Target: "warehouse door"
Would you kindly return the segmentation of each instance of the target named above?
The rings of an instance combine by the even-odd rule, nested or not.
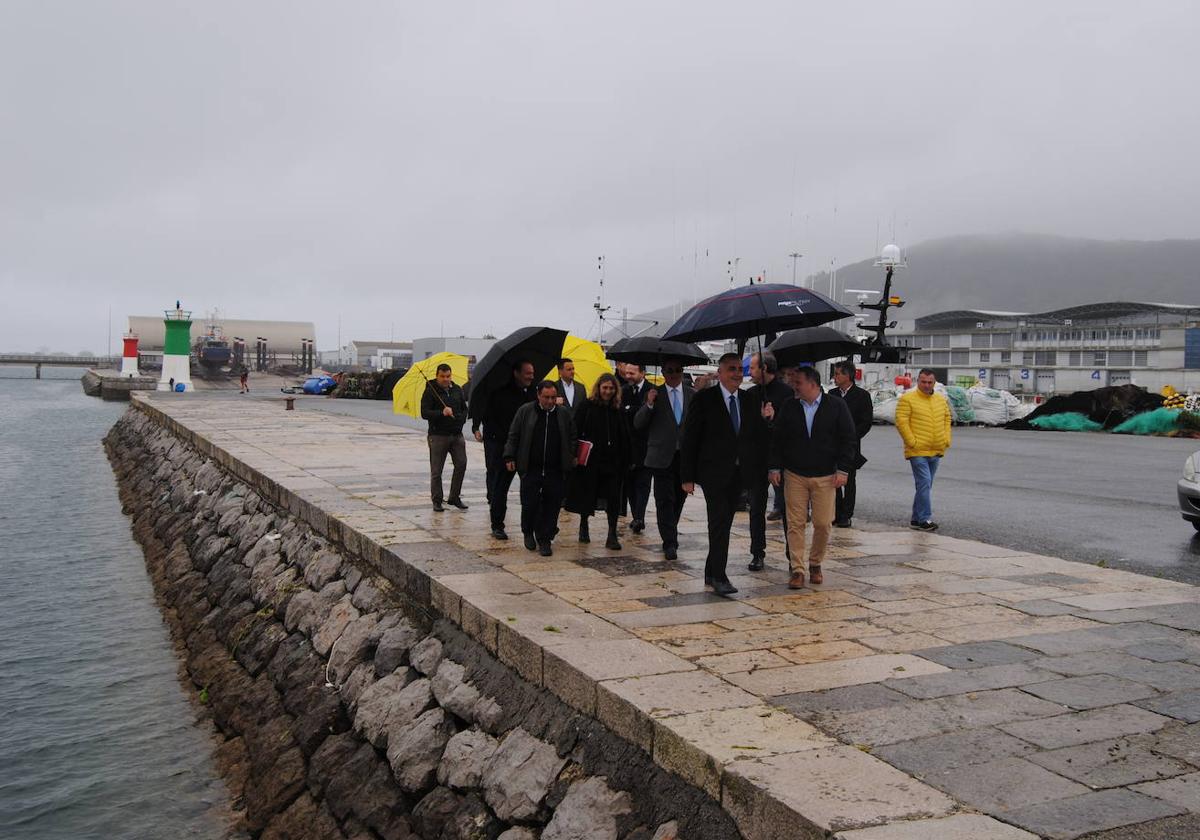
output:
[[[993,370],[991,373],[991,387],[1000,390],[1008,390],[1010,387],[1010,372],[1007,370]]]
[[[1131,383],[1132,380],[1131,371],[1125,370],[1121,371],[1111,370],[1108,373],[1108,385],[1113,386],[1126,385]]]
[[[1053,394],[1055,391],[1055,371],[1038,371],[1036,375],[1036,391],[1040,394]]]

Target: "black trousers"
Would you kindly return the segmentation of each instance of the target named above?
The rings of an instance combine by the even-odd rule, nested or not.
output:
[[[521,516],[521,529],[523,533],[532,533],[539,544],[549,544],[556,534],[558,516],[565,490],[565,477],[560,471],[550,470],[544,473],[531,471],[522,477],[520,482]]]
[[[756,557],[764,557],[766,550],[766,517],[768,505],[770,485],[766,475],[755,476],[749,489],[749,527],[751,539],[751,556]]]
[[[835,519],[841,521],[849,520],[853,517],[856,497],[856,470],[851,470],[848,475],[846,485],[836,490],[835,513]]]
[[[654,496],[658,529],[664,548],[678,548],[678,524],[687,496],[682,490],[680,478],[680,455],[676,452],[670,465],[666,468],[652,470]]]
[[[652,471],[640,465],[628,474],[627,480],[627,494],[631,511],[631,518],[638,520],[644,520],[651,493]]]
[[[728,581],[726,570],[731,529],[741,493],[744,488],[739,469],[735,469],[734,473],[730,480],[724,483],[703,487],[706,505],[709,547],[705,567],[705,579],[715,581]]]
[[[491,525],[493,529],[503,529],[507,512],[508,496],[513,480],[516,474],[507,470],[503,459],[504,441],[485,438],[484,443],[487,493],[490,509]]]

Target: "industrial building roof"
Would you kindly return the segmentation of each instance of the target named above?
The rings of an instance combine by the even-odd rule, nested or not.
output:
[[[1067,320],[1089,320],[1119,318],[1141,313],[1154,312],[1169,312],[1173,314],[1194,314],[1200,317],[1200,305],[1172,304],[1145,302],[1111,301],[1085,304],[1037,313],[1003,312],[984,310],[951,310],[916,318],[916,329],[946,329],[966,324],[974,325],[982,321],[1011,321],[1017,319],[1043,323],[1057,323]]]

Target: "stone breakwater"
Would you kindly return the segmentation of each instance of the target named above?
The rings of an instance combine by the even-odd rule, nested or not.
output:
[[[384,557],[363,558],[349,546],[323,535],[203,453],[139,411],[130,410],[104,440],[136,538],[141,545],[164,614],[185,658],[186,673],[211,715],[217,734],[216,759],[249,835],[266,838],[420,838],[424,840],[614,838],[633,840],[739,837],[731,819],[709,795],[654,764],[647,753],[523,678],[430,608],[428,582],[416,584],[417,598]]]

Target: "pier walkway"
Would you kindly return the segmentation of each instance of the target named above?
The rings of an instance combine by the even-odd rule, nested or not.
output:
[[[655,761],[709,792],[730,813],[747,839],[833,836],[846,840],[1075,838],[1196,836],[1200,827],[1200,589],[1188,585],[935,534],[879,527],[836,531],[822,587],[789,591],[780,528],[772,528],[766,571],[745,572],[749,535],[744,513],[735,523],[731,544],[732,600],[705,593],[702,581],[705,546],[704,501],[693,497],[685,507],[678,561],[663,560],[652,517],[643,535],[622,534],[622,551],[575,543],[575,517],[565,517],[553,558],[526,551],[519,540],[517,493],[511,495],[508,543],[489,536],[481,448],[473,446],[464,495],[469,511],[432,512],[424,434],[367,419],[313,411],[286,412],[274,402],[138,392],[133,403],[267,496],[382,569],[390,580],[462,628],[523,676],[647,751]]]

